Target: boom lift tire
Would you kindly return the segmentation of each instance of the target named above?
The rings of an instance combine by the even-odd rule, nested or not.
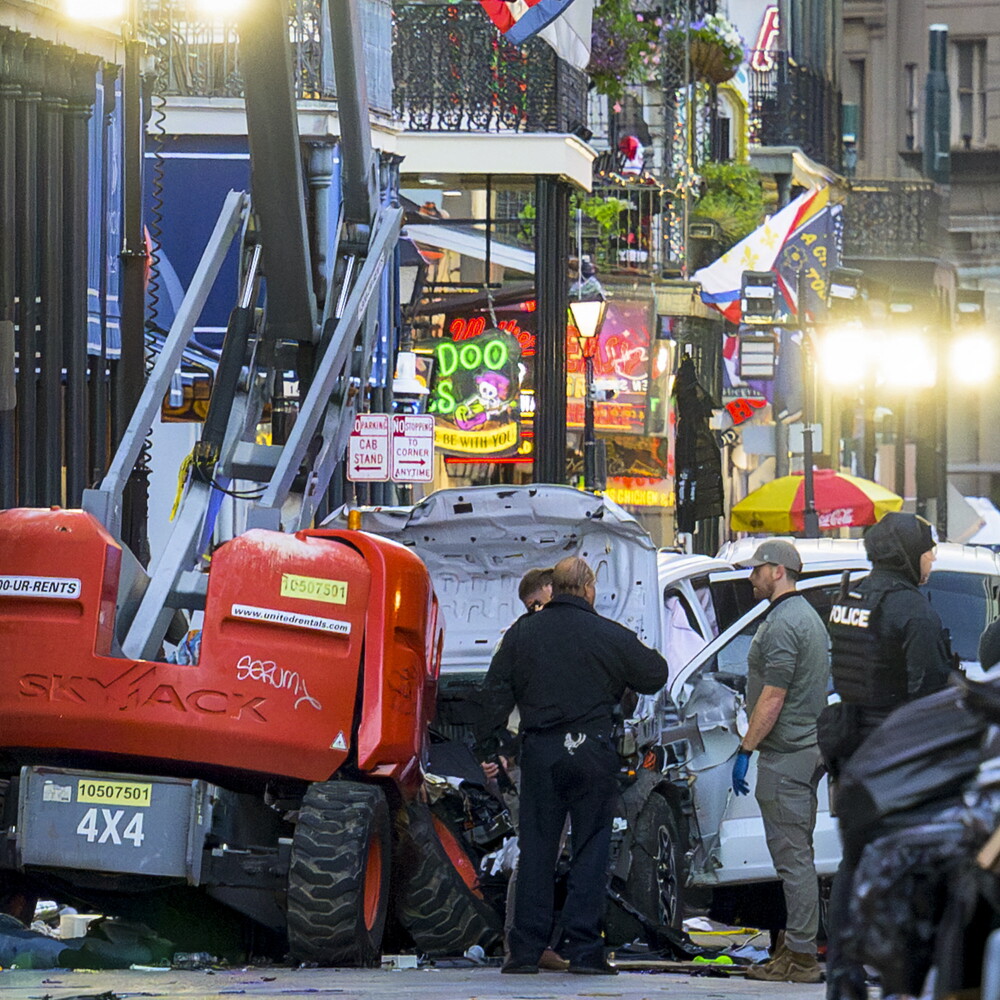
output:
[[[413,802],[400,814],[400,870],[404,873],[397,900],[397,915],[400,923],[412,939],[418,950],[428,955],[460,955],[477,943],[488,953],[502,939],[502,921],[500,916],[483,898],[477,887],[476,866],[465,850],[460,837],[443,819],[434,815],[425,803]]]
[[[621,894],[630,904],[656,924],[680,930],[683,920],[683,889],[686,878],[684,867],[684,850],[677,813],[668,800],[656,792],[652,792],[635,821],[635,834],[631,844],[631,862],[624,888],[618,887]],[[623,911],[615,902],[610,902],[605,917],[607,943],[614,947],[643,937],[643,929],[637,919]]]
[[[289,946],[294,959],[328,965],[378,966],[380,959],[382,938],[388,910],[391,839],[389,809],[383,792],[375,787],[343,780],[312,783],[304,797],[292,842],[287,902]]]

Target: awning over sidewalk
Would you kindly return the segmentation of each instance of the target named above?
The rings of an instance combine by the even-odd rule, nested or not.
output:
[[[459,253],[483,261],[487,260],[487,239],[484,231],[433,224],[406,224],[404,234],[415,242]],[[489,244],[489,258],[491,263],[524,273],[533,274],[535,269],[535,256],[533,252],[490,239]]]

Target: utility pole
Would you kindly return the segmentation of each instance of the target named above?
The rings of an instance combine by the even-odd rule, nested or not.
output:
[[[568,299],[567,262],[568,254],[569,186],[563,181],[540,175],[536,180],[535,282],[538,304],[536,363],[535,376],[536,390],[534,477],[536,482],[566,484],[566,344]]]
[[[814,417],[814,397],[811,334],[805,314],[805,292],[807,285],[804,267],[797,272],[797,286],[798,322],[802,340],[801,347],[803,362],[803,469],[804,503],[803,526],[806,538],[820,538],[819,516],[815,506],[813,437],[812,428]]]

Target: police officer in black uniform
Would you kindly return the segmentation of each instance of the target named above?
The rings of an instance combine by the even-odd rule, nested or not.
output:
[[[485,709],[477,734],[481,749],[504,726],[515,703],[520,713],[522,739],[518,879],[505,973],[537,973],[539,958],[548,944],[553,921],[554,874],[566,815],[571,817],[572,857],[562,921],[570,972],[585,974],[616,974],[616,968],[605,961],[601,928],[606,896],[606,872],[617,790],[618,756],[612,737],[614,713],[626,687],[652,695],[668,681],[668,662],[657,652],[645,646],[632,631],[594,611],[595,575],[585,560],[570,556],[553,567],[553,599],[536,613],[522,616],[508,629],[491,663],[480,698]]]
[[[928,579],[935,556],[935,543],[930,523],[913,513],[888,513],[865,534],[864,544],[873,571],[848,592],[844,587],[830,612],[833,686],[842,704],[828,707],[820,721],[820,745],[834,778],[858,746],[896,707],[945,687],[952,665],[949,641],[938,614],[917,587]],[[842,862],[834,880],[828,915],[827,1000],[866,1000],[864,967],[844,959],[838,932],[848,918],[854,872],[866,843],[844,838]],[[840,816],[848,817],[852,802],[836,799],[836,808]]]

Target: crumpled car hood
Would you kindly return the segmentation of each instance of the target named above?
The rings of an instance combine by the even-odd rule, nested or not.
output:
[[[517,595],[518,582],[529,568],[550,566],[567,555],[585,558],[597,574],[596,611],[631,628],[651,647],[662,648],[655,545],[642,525],[611,500],[565,486],[536,484],[524,486],[491,486],[437,490],[412,507],[390,507],[363,509],[362,529],[393,540],[417,552],[429,570],[445,621],[445,644],[441,672],[485,671],[503,631],[524,611]],[[323,526],[342,527],[346,524],[346,507],[332,513]]]

